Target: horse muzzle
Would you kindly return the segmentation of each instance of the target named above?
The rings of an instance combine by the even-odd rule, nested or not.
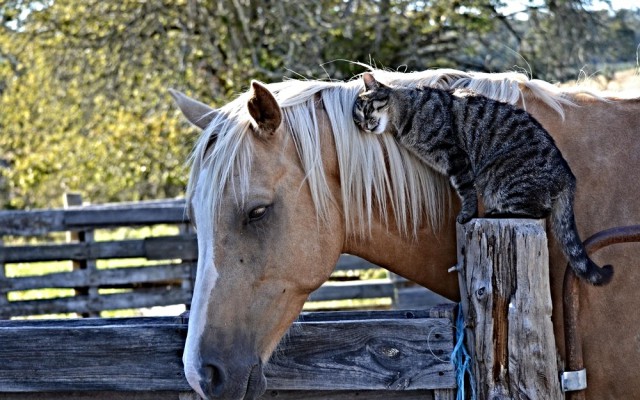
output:
[[[198,375],[197,382],[192,378],[189,382],[195,391],[206,400],[254,400],[261,396],[266,390],[266,379],[263,372],[262,363],[258,361],[243,368],[232,368],[214,360],[209,360],[196,370]]]

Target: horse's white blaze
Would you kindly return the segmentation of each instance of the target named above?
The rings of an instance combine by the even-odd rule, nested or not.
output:
[[[200,377],[202,362],[200,355],[200,348],[201,338],[205,328],[208,302],[214,289],[218,274],[214,264],[213,237],[213,221],[211,217],[210,205],[205,199],[206,195],[205,184],[208,172],[206,167],[200,173],[195,195],[193,199],[193,216],[198,223],[197,230],[198,252],[198,266],[190,313],[187,336],[183,358],[185,376],[189,384],[201,397],[206,398],[200,385]]]

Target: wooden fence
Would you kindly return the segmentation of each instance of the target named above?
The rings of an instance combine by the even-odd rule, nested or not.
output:
[[[104,310],[140,308],[190,303],[197,262],[197,243],[195,234],[188,223],[183,200],[174,200],[82,206],[78,196],[66,196],[67,207],[63,209],[0,212],[0,318],[28,315],[72,313],[96,317]],[[396,303],[413,308],[441,303],[443,299],[422,288],[411,288],[401,279],[358,280],[359,271],[378,267],[357,257],[343,254],[336,268],[335,277],[309,296],[310,302],[350,299],[397,299],[401,292],[404,300]],[[153,236],[96,241],[98,232],[126,227],[153,227],[161,224],[174,227],[175,233],[167,236]],[[63,260],[68,265],[64,271],[35,276],[18,276],[6,274],[8,267],[28,263],[58,262]],[[47,288],[68,289],[62,297],[24,300],[11,293]],[[129,258],[127,267],[114,268],[101,266],[102,261]]]
[[[454,370],[450,360],[453,343],[452,304],[427,310],[315,313],[302,314],[265,369],[269,389],[261,399],[348,399],[356,397],[370,399],[453,399],[455,384]],[[41,320],[22,320],[0,321],[0,398],[14,400],[61,399],[196,399],[183,376],[181,357],[187,330],[187,321],[181,318],[165,317],[159,318]]]
[[[303,314],[266,367],[268,390],[263,398],[346,399],[356,397],[371,399],[454,399],[456,382],[451,357],[454,339],[453,305],[446,305],[428,310],[315,313]],[[550,315],[551,307],[547,273],[548,263],[543,225],[538,221],[516,220],[476,220],[458,229],[458,260],[467,342],[472,351],[476,388],[481,398],[561,398]],[[124,319],[20,320],[0,321],[0,394],[7,399],[24,400],[69,398],[142,399],[196,399],[183,377],[181,358],[188,322],[181,317]],[[162,202],[131,212],[127,207],[128,218],[124,221],[119,207],[84,210],[37,211],[28,232],[41,232],[90,229],[107,226],[141,224],[151,221],[177,222],[158,211],[173,209]],[[91,243],[55,244],[35,251],[42,258],[56,260],[71,253],[74,259],[96,259],[117,254],[154,259],[172,247],[178,249],[171,257],[184,257],[188,249],[193,254],[193,237],[186,233],[175,236],[184,239],[150,238],[115,244]],[[0,219],[7,232],[17,234],[26,231],[17,214],[5,213]],[[30,252],[7,246],[3,249],[3,262],[36,258]],[[64,273],[83,285],[94,284],[82,275],[88,267]],[[158,272],[165,284],[175,277]],[[145,267],[164,272],[166,265],[161,266]],[[138,282],[146,284],[158,282],[145,278]],[[124,285],[113,278],[108,284]]]

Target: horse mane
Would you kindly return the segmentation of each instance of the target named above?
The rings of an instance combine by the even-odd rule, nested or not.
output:
[[[370,229],[375,214],[387,224],[388,215],[392,215],[399,231],[409,236],[426,223],[437,231],[450,204],[448,180],[426,166],[388,135],[361,135],[352,120],[352,108],[357,95],[364,88],[361,78],[346,82],[333,82],[310,80],[288,80],[267,85],[281,107],[289,133],[294,140],[319,219],[326,222],[328,206],[334,200],[329,191],[320,152],[320,130],[316,113],[316,95],[320,96],[331,125],[339,164],[343,203],[342,207],[348,235],[365,235]],[[225,186],[231,182],[238,202],[242,203],[248,192],[253,140],[250,131],[250,117],[246,107],[249,93],[243,93],[236,99],[216,111],[216,115],[196,143],[191,160],[192,167],[187,192],[188,202],[193,198],[198,181],[203,179],[209,183],[209,190],[201,200],[209,204],[210,222],[216,217]],[[573,104],[560,89],[544,81],[531,80],[521,73],[488,73],[466,72],[449,69],[440,69],[411,73],[402,73],[379,70],[372,71],[377,80],[387,84],[401,86],[430,86],[446,89],[468,89],[503,102],[526,104],[526,96],[532,96],[562,115],[564,106]]]

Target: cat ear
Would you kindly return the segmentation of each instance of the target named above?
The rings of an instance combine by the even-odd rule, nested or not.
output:
[[[272,133],[280,126],[282,119],[282,112],[277,102],[272,94],[264,85],[259,82],[254,80],[251,85],[253,93],[247,104],[248,110],[251,116],[257,125],[259,129],[265,132]]]
[[[366,90],[368,91],[377,89],[381,87],[381,84],[374,78],[373,74],[367,72],[363,74],[363,78]]]

